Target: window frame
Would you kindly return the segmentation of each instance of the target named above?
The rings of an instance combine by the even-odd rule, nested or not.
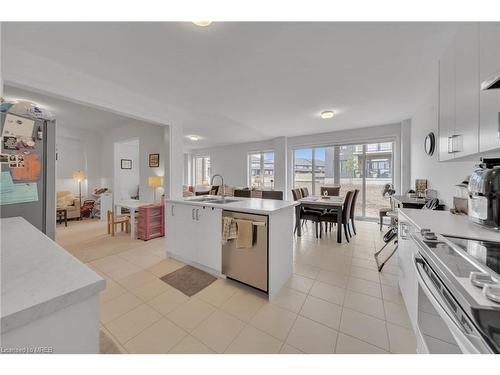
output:
[[[361,199],[362,209],[362,213],[361,218],[370,220],[373,218],[366,215],[366,188],[367,182],[366,180],[369,169],[369,163],[367,160],[368,145],[377,143],[380,144],[391,144],[391,156],[389,160],[389,168],[391,172],[391,182],[394,186],[394,182],[395,155],[397,139],[395,138],[382,138],[380,139],[353,141],[342,143],[312,144],[295,145],[291,148],[292,158],[291,172],[292,178],[292,188],[296,188],[296,179],[295,166],[296,159],[295,154],[297,150],[312,150],[311,171],[312,169],[311,180],[311,191],[314,192],[316,187],[315,164],[315,149],[322,148],[334,147],[336,151],[334,154],[336,159],[335,164],[334,183],[340,185],[341,166],[342,162],[338,157],[340,148],[343,146],[361,146],[360,152],[362,153],[363,166],[362,167],[363,172],[362,177],[362,186],[363,186]],[[389,151],[389,149],[379,147],[376,151]]]
[[[211,173],[211,156],[209,155],[196,155],[194,156],[193,157],[193,185],[196,186],[204,186],[206,185],[203,185],[203,173],[204,175],[206,169],[207,159],[209,160],[209,168],[207,171],[207,186],[210,185]],[[197,159],[202,159],[202,179],[201,184],[198,184],[196,178],[197,180]]]
[[[260,167],[261,175],[260,173],[261,181],[261,185],[254,188],[262,190],[266,188],[264,187],[265,167],[264,169],[265,162],[264,155],[269,153],[273,153],[273,174],[272,185],[271,190],[274,190],[275,184],[275,154],[276,156],[275,150],[271,149],[272,150],[267,150],[249,151],[247,154],[247,184],[249,188],[252,188],[252,176],[251,172],[252,168],[251,163],[251,159],[252,155],[260,154]]]

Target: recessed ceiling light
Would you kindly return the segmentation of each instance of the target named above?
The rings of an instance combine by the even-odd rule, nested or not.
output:
[[[188,135],[187,138],[192,141],[196,141],[200,140],[200,137],[196,135]]]
[[[320,115],[322,119],[330,119],[334,117],[334,111],[328,110],[326,111],[322,111]]]
[[[207,27],[211,25],[212,21],[205,21],[201,20],[203,21],[193,21],[192,23],[200,27]]]

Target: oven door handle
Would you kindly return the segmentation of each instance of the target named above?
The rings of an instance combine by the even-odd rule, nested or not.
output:
[[[467,334],[462,325],[454,314],[450,310],[446,303],[433,285],[432,282],[427,275],[422,269],[424,264],[425,264],[423,259],[415,255],[414,259],[418,282],[429,293],[427,293],[441,309],[446,315],[463,334]]]

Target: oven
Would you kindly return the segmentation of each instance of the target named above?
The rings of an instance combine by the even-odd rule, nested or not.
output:
[[[420,253],[414,257],[414,264],[418,282],[417,321],[417,352],[422,353],[445,354],[472,353],[476,354],[484,352],[481,336],[465,313],[435,272]]]
[[[409,236],[416,245],[413,255],[413,265],[417,281],[416,303],[417,307],[415,328],[417,340],[417,351],[421,353],[452,354],[456,353],[473,354],[489,354],[498,352],[498,337],[493,336],[491,331],[497,329],[499,322],[488,322],[480,317],[478,312],[497,318],[499,310],[494,306],[484,301],[481,290],[470,284],[469,275],[478,270],[476,263],[463,256],[459,249],[442,236],[435,236],[429,241],[424,238],[425,234],[414,233]]]

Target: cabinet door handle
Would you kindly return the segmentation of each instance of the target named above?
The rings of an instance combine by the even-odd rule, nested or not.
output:
[[[196,209],[196,220],[199,221],[199,209]]]
[[[172,205],[171,208],[171,216],[174,216],[174,205]]]
[[[193,207],[192,212],[192,220],[195,220],[195,215],[194,212],[195,214],[195,210]]]

